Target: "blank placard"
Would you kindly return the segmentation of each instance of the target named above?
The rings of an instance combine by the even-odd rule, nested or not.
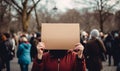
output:
[[[41,40],[43,40],[41,41],[45,43],[46,49],[55,50],[60,50],[73,49],[75,46],[75,44],[80,42],[80,27],[78,23],[42,23],[41,39]]]

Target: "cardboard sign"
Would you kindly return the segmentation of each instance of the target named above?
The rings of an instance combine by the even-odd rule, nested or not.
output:
[[[55,50],[62,50],[71,49],[75,47],[75,44],[80,42],[80,31],[79,24],[77,23],[42,23],[42,29],[41,34],[42,32],[41,39],[43,43],[44,41],[46,48],[47,49],[49,49],[52,50],[50,49]]]

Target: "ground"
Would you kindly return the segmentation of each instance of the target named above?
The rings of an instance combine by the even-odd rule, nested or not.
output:
[[[103,62],[103,70],[101,71],[116,71],[116,67],[114,65],[113,67],[113,62],[111,66],[108,66],[108,60],[105,62]],[[20,68],[18,63],[17,62],[17,58],[14,58],[11,62],[11,71],[20,71]],[[32,65],[33,64],[32,62],[29,66],[29,71],[31,71]],[[7,71],[5,69],[1,71]]]

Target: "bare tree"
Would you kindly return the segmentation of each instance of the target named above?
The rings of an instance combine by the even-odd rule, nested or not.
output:
[[[115,15],[115,24],[118,26],[116,27],[119,31],[120,29],[120,10],[116,12]]]
[[[12,8],[15,8],[17,12],[21,15],[22,19],[22,24],[24,33],[25,32],[27,32],[29,23],[30,15],[32,11],[34,8],[35,6],[36,8],[36,6],[40,1],[41,0],[37,0],[34,4],[31,5],[27,3],[31,2],[28,0],[22,0],[18,1],[14,0],[4,0],[6,3],[12,6],[14,7]]]
[[[117,4],[119,3],[119,0],[116,1],[115,4],[111,5],[106,4],[110,1],[108,0],[99,0],[101,1],[96,1],[97,5],[96,10],[98,10],[99,17],[98,22],[99,20],[100,29],[103,33],[104,29],[104,26],[103,28],[104,23],[111,15],[110,11],[114,9],[112,8]]]
[[[90,26],[94,24],[94,23],[92,22],[96,20],[92,20],[94,19],[93,14],[94,13],[90,13],[87,8],[83,8],[85,9],[82,9],[83,14],[79,15],[81,16],[80,19],[81,26],[84,27],[83,30],[90,31],[91,30],[93,26]],[[96,25],[94,25],[94,26],[95,26]]]
[[[40,26],[41,23],[39,21],[36,9],[36,7],[34,7],[34,10],[36,18],[37,28],[39,32],[41,29],[41,24]],[[33,2],[34,5],[36,3],[34,2],[36,1],[32,0]]]
[[[119,4],[119,0],[84,0],[83,4],[87,4],[89,7],[87,7],[91,10],[93,10],[97,13],[95,14],[99,14],[95,16],[97,16],[96,20],[100,23],[99,24],[100,29],[103,33],[104,29],[104,25],[103,27],[105,21],[108,19],[109,15],[110,12],[113,11],[114,11],[114,7]],[[82,3],[77,0],[75,1],[80,3]],[[111,2],[114,2],[114,4],[109,3]],[[85,2],[86,3],[84,3],[84,2]]]
[[[11,9],[10,5],[8,5],[3,1],[5,0],[0,0],[0,31],[3,32],[8,32],[9,30],[9,24],[11,20],[11,12],[10,14]],[[4,29],[5,28],[7,29]]]
[[[67,11],[67,12],[60,16],[60,21],[59,19],[60,22],[69,23],[79,23],[80,21],[80,13],[74,9],[71,9]]]
[[[118,2],[117,0],[115,4],[111,6],[107,4],[108,2],[108,0],[97,0],[95,1],[96,3],[96,11],[98,14],[98,18],[95,18],[99,21],[100,29],[103,33],[104,29],[103,26],[105,21],[110,17],[110,12],[113,8]]]

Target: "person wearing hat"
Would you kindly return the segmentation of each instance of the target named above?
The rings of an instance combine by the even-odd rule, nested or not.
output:
[[[102,62],[103,58],[102,60],[102,54],[107,52],[106,51],[104,44],[100,38],[99,33],[100,32],[96,29],[93,29],[90,33],[90,38],[86,44],[85,47],[85,52],[84,50],[86,60],[86,64],[88,69],[88,71],[101,71],[102,67]]]

